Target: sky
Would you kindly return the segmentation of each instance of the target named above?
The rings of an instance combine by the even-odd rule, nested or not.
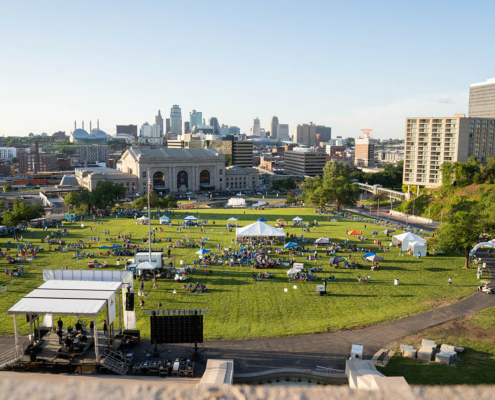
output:
[[[271,116],[276,115],[281,123],[288,123],[291,135],[295,125],[311,122],[332,127],[332,136],[359,137],[361,128],[372,128],[374,138],[403,138],[405,118],[413,116],[447,116],[468,111],[469,85],[495,77],[495,63],[493,19],[495,2],[474,0],[470,2],[460,1],[315,1],[168,1],[18,1],[0,0],[0,136],[36,134],[73,130],[75,120],[89,128],[89,121],[100,120],[100,129],[115,135],[116,125],[153,123],[159,108],[166,119],[173,104],[181,106],[183,121],[187,121],[191,110],[201,111],[204,118],[217,117],[220,124],[240,126],[242,133],[249,133],[253,118],[259,117],[262,128],[269,130]]]

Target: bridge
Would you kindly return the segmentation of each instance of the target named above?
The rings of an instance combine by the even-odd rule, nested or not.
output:
[[[405,193],[389,189],[384,189],[381,184],[372,185],[356,182],[356,183],[360,189],[366,191],[375,195],[381,193],[386,193],[388,197],[396,200],[405,201],[410,200],[411,196],[411,193]]]

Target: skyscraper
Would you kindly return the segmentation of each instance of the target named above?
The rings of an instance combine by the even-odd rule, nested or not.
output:
[[[190,112],[190,128],[191,130],[198,125],[202,125],[203,123],[202,112],[197,112],[196,110],[192,110],[194,111]]]
[[[191,132],[190,127],[190,123],[187,121],[185,121],[184,124],[184,134],[187,134]]]
[[[214,133],[215,135],[219,135],[220,133],[220,128],[218,120],[216,117],[211,117],[209,120],[209,125],[213,127],[214,129]]]
[[[116,128],[116,132],[117,134],[122,133],[131,135],[135,138],[137,138],[137,125],[117,125]]]
[[[321,134],[322,136],[322,138],[321,138],[323,142],[327,142],[331,140],[331,127],[321,126],[323,125],[317,125],[316,128],[316,134]]]
[[[311,121],[310,124],[302,124],[297,125],[294,129],[293,141],[294,141],[300,144],[306,144],[309,146],[315,146],[316,142],[316,126]]]
[[[470,85],[469,108],[468,115],[469,117],[488,118],[495,118],[495,78],[486,80],[486,82],[478,83]]]
[[[253,124],[251,130],[251,135],[260,137],[261,128],[260,126],[260,122],[258,117],[257,116],[254,120],[253,118]]]
[[[171,130],[170,128],[171,133],[179,135],[182,134],[182,119],[181,110],[179,106],[177,105],[173,105],[170,116],[171,124]]]
[[[289,131],[289,125],[287,124],[279,124],[278,129],[278,135],[277,139],[282,140],[290,140]]]
[[[278,137],[278,130],[279,122],[278,117],[274,116],[273,116],[271,120],[270,129],[270,138],[273,139],[277,139]]]
[[[155,124],[159,126],[160,126],[160,132],[159,137],[161,137],[164,133],[164,129],[163,118],[162,118],[160,110],[159,109],[158,114],[155,118]]]
[[[170,122],[170,118],[167,118],[166,121],[165,133],[169,133],[171,128]]]

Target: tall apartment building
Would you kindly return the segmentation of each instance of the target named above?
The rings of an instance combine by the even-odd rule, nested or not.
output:
[[[116,125],[116,134],[120,134],[121,133],[131,135],[135,138],[137,138],[137,125]]]
[[[79,163],[87,165],[87,164],[104,163],[108,166],[109,152],[109,145],[81,145],[77,147]]]
[[[12,158],[17,157],[17,148],[13,147],[0,147],[0,160],[9,160],[9,162]]]
[[[323,169],[327,161],[327,157],[325,153],[321,152],[317,149],[303,148],[297,147],[292,150],[285,151],[284,162],[284,169],[285,173],[293,175],[302,175],[314,177],[319,175],[323,176]]]
[[[331,127],[321,126],[323,125],[317,125],[316,128],[316,134],[321,134],[322,136],[322,140],[323,142],[327,142],[331,140]]]
[[[432,187],[442,185],[440,169],[441,164],[445,162],[466,162],[469,157],[474,157],[483,163],[487,162],[487,157],[495,157],[494,147],[495,143],[495,118],[467,117],[463,114],[456,114],[452,117],[406,118],[405,134],[406,138],[403,183],[406,184]]]
[[[278,131],[279,121],[277,116],[273,116],[271,120],[270,129],[270,138],[273,139],[277,139],[278,137]]]
[[[316,126],[311,121],[310,124],[299,124],[294,127],[293,141],[297,142],[299,144],[305,144],[309,146],[315,146],[316,142]]]
[[[184,134],[192,133],[191,132],[190,125],[189,121],[185,121],[184,124]]]
[[[374,150],[375,140],[366,136],[365,138],[361,138],[355,139],[355,156],[354,165],[361,167],[374,167],[375,165]]]
[[[171,124],[170,131],[172,133],[178,135],[182,134],[182,119],[181,110],[179,106],[177,105],[173,105],[170,115]]]
[[[469,108],[468,115],[469,117],[490,118],[495,118],[495,78],[486,80],[486,82],[478,83],[470,85]]]

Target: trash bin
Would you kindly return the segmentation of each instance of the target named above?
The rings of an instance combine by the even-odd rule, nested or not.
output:
[[[395,279],[394,281],[394,285],[399,285],[399,279]]]

